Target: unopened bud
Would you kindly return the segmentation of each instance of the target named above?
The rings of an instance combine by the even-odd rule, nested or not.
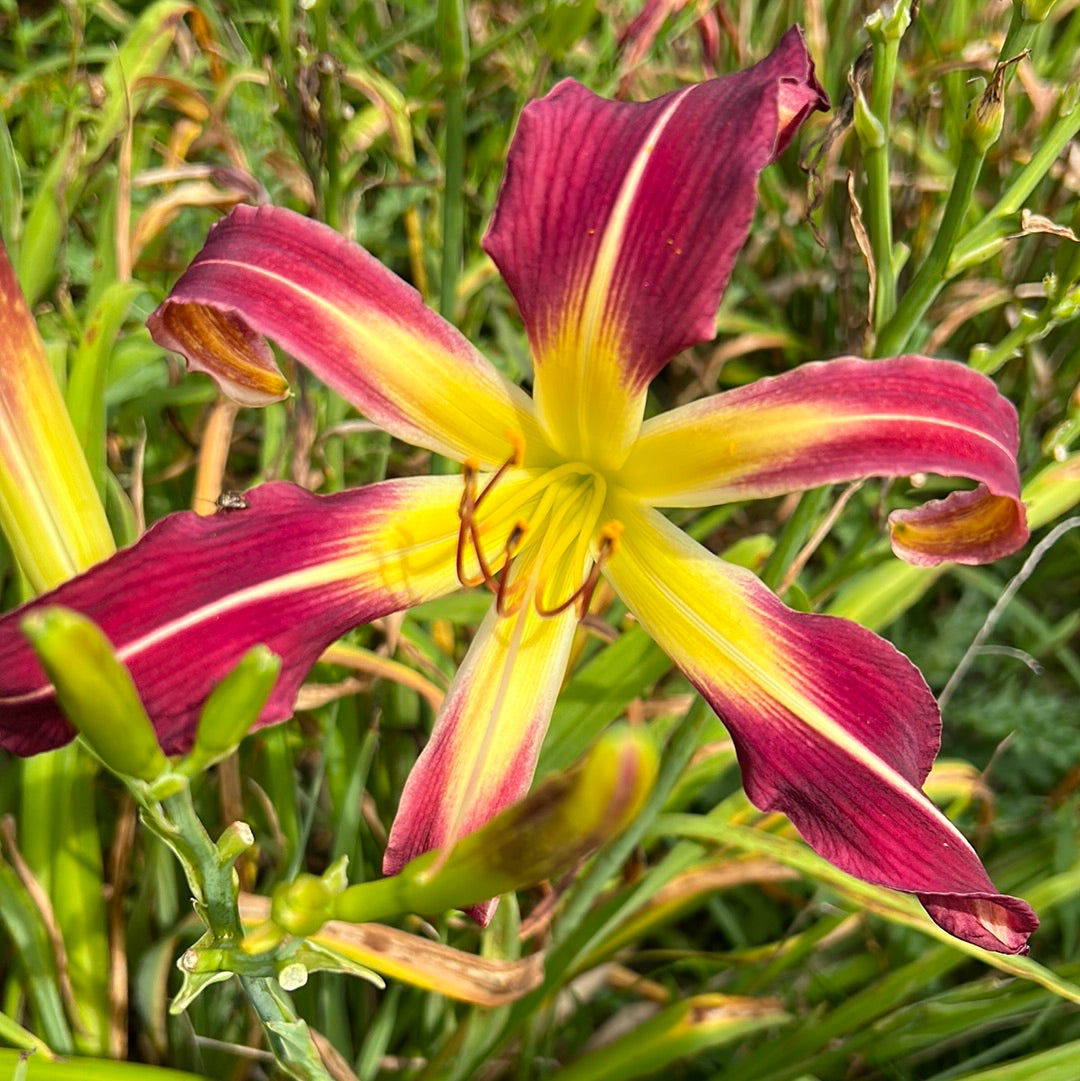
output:
[[[861,88],[856,88],[854,103],[854,126],[862,149],[879,149],[885,145],[886,140],[884,127],[878,118],[874,115],[865,99]]]
[[[393,879],[351,887],[334,900],[334,916],[346,920],[370,920],[405,911],[428,912],[464,908],[562,874],[607,841],[621,834],[640,812],[654,784],[658,765],[655,748],[644,730],[620,726],[609,731],[577,765],[544,781],[537,789],[474,832],[462,838],[444,858],[432,851],[411,862]]]
[[[102,631],[88,618],[67,608],[51,607],[30,613],[20,624],[56,690],[57,700],[65,715],[107,767],[118,773],[148,782],[157,777],[169,766],[127,668],[120,662]]]
[[[272,691],[281,667],[281,659],[263,645],[257,645],[247,653],[210,693],[201,712],[193,748],[184,765],[187,773],[194,773],[232,753],[257,719]]]
[[[1007,69],[1028,55],[1026,50],[1017,56],[998,63],[984,92],[970,107],[963,131],[964,139],[974,145],[977,151],[984,153],[997,141],[1002,131],[1004,115],[1004,92]]]
[[[899,41],[910,24],[910,12],[911,0],[897,0],[884,4],[865,19],[864,25],[871,38],[884,41],[892,40]]]
[[[333,915],[332,907],[334,894],[320,878],[309,874],[302,874],[292,882],[282,885],[275,890],[271,905],[271,918],[277,926],[291,935],[302,937],[316,933]]]

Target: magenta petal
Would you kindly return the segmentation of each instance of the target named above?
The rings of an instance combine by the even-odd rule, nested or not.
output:
[[[272,339],[377,424],[401,439],[457,459],[499,465],[508,458],[516,442],[536,443],[538,436],[532,404],[523,391],[504,378],[454,327],[424,304],[419,294],[367,252],[324,225],[281,208],[240,206],[212,229],[205,244],[162,305],[149,317],[148,326],[157,343],[184,354],[193,369],[208,372],[231,397],[245,405],[262,405],[285,397],[287,386],[262,335]]]
[[[747,701],[728,687],[695,681],[724,721],[736,745],[746,791],[758,808],[784,812],[812,847],[841,869],[870,882],[917,894],[936,923],[962,939],[998,952],[1021,953],[1039,922],[1025,901],[998,894],[971,846],[919,790],[936,747],[940,722],[936,705],[918,670],[888,643],[853,623],[829,617],[792,613],[762,589],[760,614],[773,622],[778,647],[807,697],[842,725],[866,749],[857,755],[848,754],[776,701]],[[876,763],[883,762],[909,785],[884,783]]]
[[[1017,550],[1028,537],[1016,458],[1020,438],[1016,410],[989,379],[959,363],[912,355],[875,361],[847,357],[811,364],[671,410],[647,421],[621,472],[618,482],[656,506],[701,506],[762,497],[870,476],[904,476],[924,472],[976,480],[980,487],[910,510],[894,512],[889,521],[895,552],[909,562],[928,566],[948,560],[969,563],[987,562]]]
[[[190,747],[201,706],[211,689],[252,646],[262,642],[284,659],[281,674],[258,723],[263,725],[289,718],[300,683],[323,649],[351,627],[458,587],[454,566],[460,479],[448,477],[393,481],[331,496],[317,496],[288,483],[269,483],[245,493],[249,508],[202,517],[186,511],[172,515],[153,526],[138,543],[0,620],[0,747],[26,756],[66,744],[75,735],[58,709],[53,691],[20,630],[21,619],[32,609],[56,604],[79,611],[97,622],[129,668],[164,749],[174,754]]]
[[[998,894],[969,842],[921,790],[939,743],[940,717],[935,700],[915,666],[884,640],[846,619],[789,611],[754,575],[716,559],[655,512],[624,502],[619,513],[627,528],[605,570],[632,612],[674,659],[726,724],[735,744],[748,796],[759,809],[785,813],[812,847],[838,867],[866,881],[918,895],[936,922],[964,939],[1001,952],[1020,953],[1038,921],[1025,902]]]
[[[991,951],[1008,954],[1028,954],[1027,940],[1040,924],[1028,903],[1014,897],[988,892],[984,894],[944,895],[921,893],[917,896],[933,921],[956,937]]]
[[[765,60],[745,71],[683,89],[647,103],[630,104],[602,99],[573,81],[561,82],[547,97],[524,108],[510,152],[497,205],[484,245],[511,287],[529,333],[538,370],[552,361],[568,326],[581,321],[590,279],[599,274],[609,280],[600,321],[579,333],[606,339],[605,325],[614,328],[626,382],[642,389],[670,357],[690,344],[714,338],[716,308],[755,211],[757,175],[781,152],[809,111],[828,107],[799,30],[793,27]],[[588,361],[598,343],[582,339],[582,356]]]

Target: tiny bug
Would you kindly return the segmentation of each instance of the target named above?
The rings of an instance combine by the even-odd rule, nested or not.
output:
[[[249,509],[250,505],[245,495],[239,492],[226,490],[221,492],[215,500],[215,506],[219,512],[232,512],[245,510]]]

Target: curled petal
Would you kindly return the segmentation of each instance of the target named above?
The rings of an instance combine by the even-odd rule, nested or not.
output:
[[[404,440],[460,460],[472,457],[482,464],[502,464],[516,443],[537,443],[539,435],[529,397],[503,377],[455,328],[425,306],[418,293],[366,252],[323,225],[281,208],[240,206],[213,228],[205,245],[164,302],[147,320],[153,337],[161,345],[184,354],[193,369],[208,372],[228,394],[245,405],[260,405],[282,398],[288,389],[261,335],[267,335],[380,426]]]
[[[952,934],[998,952],[1021,953],[1038,920],[1024,901],[998,894],[967,840],[920,790],[938,744],[940,719],[936,704],[917,669],[885,641],[847,620],[788,611],[752,574],[715,559],[654,511],[625,502],[619,512],[627,531],[606,570],[623,599],[723,719],[736,745],[747,794],[759,809],[785,812],[811,846],[838,867],[867,881],[917,894],[933,919]]]
[[[996,495],[981,483],[975,490],[955,492],[943,499],[932,501],[920,507],[892,512],[888,518],[893,550],[898,556],[917,566],[933,566],[946,561],[971,564],[989,562],[1013,553],[1027,541],[1028,532],[1024,505],[1017,496]]]
[[[1016,410],[987,378],[958,363],[915,356],[870,362],[850,357],[812,364],[672,410],[646,422],[618,481],[654,506],[699,506],[762,497],[869,476],[903,476],[922,471],[977,480],[980,487],[915,510],[896,512],[890,519],[894,551],[907,561],[927,566],[945,561],[986,562],[1021,548],[1028,536],[1016,462],[1019,437]]]
[[[282,671],[258,722],[261,726],[289,717],[301,681],[324,647],[354,626],[457,588],[454,560],[460,480],[450,477],[393,481],[331,496],[317,496],[288,483],[269,483],[246,493],[247,508],[203,517],[189,512],[174,514],[153,526],[137,544],[0,620],[0,747],[25,756],[64,744],[75,735],[58,709],[54,692],[19,628],[27,612],[59,604],[87,615],[99,625],[130,672],[164,749],[174,754],[190,747],[202,704],[212,689],[256,643],[263,643],[283,658]]]
[[[499,266],[517,301],[533,345],[537,410],[559,451],[612,468],[621,463],[640,422],[647,384],[671,356],[688,345],[714,337],[716,308],[755,211],[757,176],[787,144],[807,113],[827,106],[800,32],[793,28],[766,59],[748,70],[680,90],[648,103],[632,104],[603,100],[570,80],[524,109],[509,154],[501,192],[484,245]]]
[[[395,874],[416,857],[437,847],[445,849],[524,796],[530,786],[542,742],[566,668],[577,619],[573,608],[553,618],[540,617],[532,604],[526,603],[515,616],[502,617],[493,606],[477,633],[449,691],[429,741],[408,778],[390,836],[383,867],[385,874]],[[494,901],[472,907],[469,914],[486,925],[494,909]]]

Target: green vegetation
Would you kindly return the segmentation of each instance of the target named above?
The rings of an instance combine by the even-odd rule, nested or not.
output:
[[[1027,959],[993,956],[939,934],[910,899],[847,879],[810,852],[786,822],[749,806],[724,729],[603,585],[596,593],[599,633],[581,633],[537,777],[567,768],[614,721],[629,714],[663,747],[656,789],[626,834],[546,889],[509,895],[483,933],[458,913],[398,920],[411,941],[327,932],[280,981],[184,971],[184,1013],[168,1011],[182,984],[176,963],[202,934],[170,829],[203,836],[223,896],[235,867],[246,924],[266,929],[269,901],[300,885],[321,899],[350,884],[379,878],[387,827],[439,700],[487,604],[478,590],[356,630],[314,669],[294,721],[250,735],[235,753],[208,743],[177,768],[174,787],[127,789],[80,747],[0,766],[0,1042],[36,1052],[26,1064],[0,1051],[0,1078],[283,1077],[273,1054],[303,1075],[309,1028],[333,1078],[629,1080],[663,1070],[728,1081],[1075,1081],[1080,1069],[1080,639],[1080,530],[1064,530],[1027,573],[968,666],[964,655],[1032,548],[987,567],[924,570],[897,563],[884,536],[885,511],[924,499],[941,481],[865,482],[810,553],[803,548],[835,510],[842,491],[676,516],[693,535],[762,573],[792,607],[849,615],[897,643],[946,699],[943,755],[927,789],[974,842],[1000,890],[1028,899],[1043,920]],[[0,231],[37,322],[119,546],[173,510],[211,511],[217,494],[283,478],[325,493],[426,469],[419,452],[394,442],[281,357],[294,396],[262,410],[236,409],[152,342],[144,325],[225,209],[243,201],[282,204],[330,223],[408,280],[514,380],[530,379],[528,346],[509,292],[480,248],[518,111],[567,75],[603,94],[641,99],[762,58],[792,22],[802,23],[834,113],[813,118],[762,180],[757,218],[718,315],[718,340],[678,356],[653,384],[650,411],[833,355],[925,351],[991,374],[1021,415],[1021,471],[1036,543],[1080,504],[1080,93],[1080,8],[1073,2],[951,3],[883,7],[846,0],[679,3],[645,37],[621,38],[642,4],[580,0],[247,3],[0,0]],[[28,598],[27,581],[0,540],[4,611]],[[130,1059],[128,1067],[49,1060],[58,1055]],[[254,1015],[282,1026],[270,1048]]]

